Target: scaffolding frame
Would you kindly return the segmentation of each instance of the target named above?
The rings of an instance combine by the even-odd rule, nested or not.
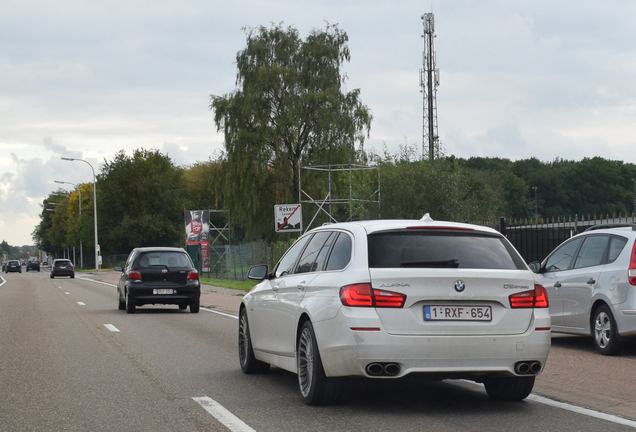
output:
[[[336,164],[309,166],[300,166],[298,174],[299,192],[299,204],[307,203],[316,205],[318,207],[315,214],[305,228],[303,232],[307,232],[311,227],[317,216],[322,212],[328,216],[331,222],[341,222],[334,218],[332,213],[334,205],[349,205],[350,209],[349,216],[346,221],[350,221],[355,214],[367,203],[377,203],[380,212],[381,185],[379,171],[378,174],[378,184],[377,188],[368,199],[355,198],[353,189],[352,180],[353,172],[358,171],[367,171],[376,170],[375,166],[356,164],[348,163],[350,164]],[[328,190],[324,199],[319,201],[310,196],[302,187],[302,170],[323,172],[328,174]],[[332,173],[346,172],[349,172],[349,198],[333,198],[332,193]],[[303,200],[303,194],[307,198]],[[328,205],[328,210],[324,208]],[[377,195],[377,199],[373,198]]]

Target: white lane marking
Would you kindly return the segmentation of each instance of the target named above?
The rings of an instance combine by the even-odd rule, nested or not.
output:
[[[82,302],[77,302],[77,304],[81,306],[85,306],[86,304]]]
[[[634,428],[636,428],[636,421],[610,414],[583,407],[577,406],[562,402],[555,401],[538,395],[531,394],[527,399],[530,400],[547,405],[585,415],[595,418]]]
[[[203,310],[224,316],[236,319],[238,319],[238,317],[234,315],[222,312],[207,308],[202,307],[199,309]]]
[[[574,412],[580,414],[599,419],[631,427],[636,428],[636,421],[584,407],[578,406],[563,402],[559,402],[545,397],[533,394],[531,394],[525,399],[557,408]],[[461,380],[464,382],[479,386],[483,388],[483,384],[468,380]]]
[[[111,324],[104,324],[105,327],[112,332],[120,332],[120,330],[118,328]]]
[[[0,286],[4,285],[6,282],[6,280],[1,276],[0,275],[0,279],[2,279],[2,283],[0,283]]]
[[[256,431],[230,412],[216,401],[208,397],[193,397],[194,400],[232,432],[256,432]]]
[[[70,295],[70,292],[65,292],[66,295]]]
[[[78,278],[78,279],[95,282],[96,283],[107,285],[113,287],[118,287],[116,286],[118,285],[96,280],[89,278],[85,278],[81,277],[83,278]]]

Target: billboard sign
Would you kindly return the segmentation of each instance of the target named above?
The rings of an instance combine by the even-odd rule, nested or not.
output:
[[[202,272],[210,272],[209,241],[209,233],[210,229],[209,216],[209,210],[190,210],[185,212],[184,216],[186,236],[186,245],[201,244],[202,262]]]

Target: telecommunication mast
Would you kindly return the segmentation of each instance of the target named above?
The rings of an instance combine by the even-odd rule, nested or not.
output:
[[[424,40],[423,63],[423,67],[420,71],[420,80],[421,92],[423,95],[423,131],[422,154],[423,160],[428,153],[428,159],[431,161],[439,157],[440,145],[438,131],[436,94],[439,83],[439,69],[436,68],[436,58],[433,41],[435,37],[434,28],[434,13],[426,13],[421,16],[424,32],[422,36]]]

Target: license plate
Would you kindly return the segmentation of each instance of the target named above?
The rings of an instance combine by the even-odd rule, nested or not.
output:
[[[174,290],[172,289],[153,289],[153,294],[162,295],[170,295],[174,293]]]
[[[425,321],[433,321],[437,320],[452,321],[492,321],[491,306],[454,306],[442,305],[440,306],[424,306],[424,317]]]

